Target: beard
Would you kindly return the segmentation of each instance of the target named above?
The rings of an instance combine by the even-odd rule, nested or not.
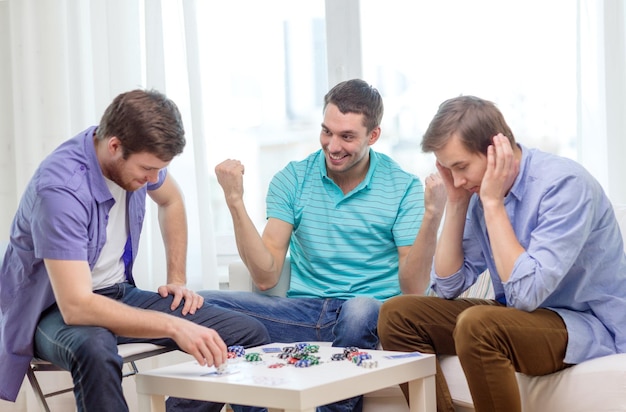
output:
[[[107,171],[108,173],[108,179],[112,181],[116,184],[122,188],[127,191],[133,191],[137,190],[142,187],[145,183],[140,182],[136,180],[131,179],[124,177],[128,174],[125,173],[126,169],[126,159],[120,158],[115,161]]]

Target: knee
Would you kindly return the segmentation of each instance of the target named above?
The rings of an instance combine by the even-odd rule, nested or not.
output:
[[[392,298],[391,298],[383,303],[380,309],[378,319],[378,330],[381,337],[390,333],[395,329],[395,325],[397,325],[399,320],[406,319],[406,303],[408,296],[397,296]]]
[[[246,347],[252,347],[266,344],[271,342],[270,336],[268,331],[264,324],[258,320],[252,317],[246,315],[240,314],[237,323],[240,330],[239,337],[234,344]]]
[[[457,354],[462,357],[464,353],[475,351],[478,343],[484,340],[486,335],[492,332],[495,326],[494,321],[493,311],[499,309],[488,306],[474,306],[465,310],[458,316],[454,333],[454,338]]]
[[[250,344],[250,346],[257,346],[267,344],[271,342],[271,338],[267,329],[259,320],[253,319],[255,323],[251,328],[251,334],[255,342]]]
[[[353,324],[362,326],[365,325],[370,325],[375,328],[382,303],[374,298],[362,297],[356,297],[346,301],[341,307],[342,317],[349,320]]]
[[[72,363],[74,367],[79,367],[83,369],[87,366],[90,368],[96,367],[100,370],[104,371],[107,367],[114,367],[110,370],[121,371],[123,362],[117,351],[117,341],[115,336],[109,331],[103,328],[93,328],[92,332],[88,333],[78,347],[75,348],[72,355],[73,359]]]

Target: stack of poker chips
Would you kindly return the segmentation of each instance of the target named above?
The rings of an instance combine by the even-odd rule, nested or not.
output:
[[[378,366],[377,361],[373,360],[371,355],[366,352],[361,351],[356,347],[346,347],[342,353],[336,353],[331,356],[331,360],[336,361],[344,360],[348,360],[352,362],[356,365],[361,367],[370,368],[374,368]]]
[[[293,346],[284,347],[281,353],[277,354],[278,358],[287,360],[287,364],[291,364],[297,367],[307,367],[319,364],[321,359],[317,356],[311,354],[319,352],[319,346],[306,343],[298,343]]]
[[[258,362],[262,361],[262,358],[260,353],[252,352],[254,353],[249,353],[245,354],[245,360],[249,362]]]
[[[243,346],[237,345],[233,345],[235,346],[231,346],[227,347],[227,355],[228,359],[233,359],[239,357],[243,357],[245,354],[245,350]]]

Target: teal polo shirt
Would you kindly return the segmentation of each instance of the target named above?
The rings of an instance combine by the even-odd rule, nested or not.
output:
[[[293,225],[289,249],[291,260],[291,282],[287,296],[293,297],[349,299],[360,295],[384,300],[401,293],[398,276],[398,247],[412,245],[419,230],[424,212],[424,190],[419,178],[401,169],[399,165],[389,157],[370,149],[370,166],[364,181],[346,195],[327,175],[324,154],[321,149],[303,160],[291,162],[273,177],[267,194],[267,217],[279,219]]]

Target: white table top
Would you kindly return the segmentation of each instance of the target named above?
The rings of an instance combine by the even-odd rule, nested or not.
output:
[[[295,410],[304,410],[398,384],[435,375],[435,359],[433,355],[384,351],[365,350],[378,365],[372,368],[361,367],[348,360],[332,361],[330,355],[343,352],[343,348],[320,346],[319,350],[320,364],[304,368],[298,368],[277,357],[277,353],[264,353],[263,349],[272,348],[279,351],[294,344],[275,343],[256,348],[247,349],[246,354],[256,352],[261,354],[262,362],[249,362],[241,358],[229,363],[226,374],[218,375],[214,367],[201,366],[193,361],[140,373],[136,378],[138,394],[165,395],[229,403]],[[282,367],[270,368],[273,364],[286,364]]]

